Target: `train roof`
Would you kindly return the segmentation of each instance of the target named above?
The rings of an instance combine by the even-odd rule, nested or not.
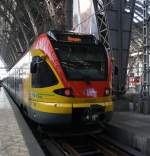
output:
[[[98,44],[98,41],[94,35],[90,34],[78,33],[70,31],[62,31],[52,30],[48,32],[47,33],[50,39],[57,41],[64,42],[74,42],[88,44]]]

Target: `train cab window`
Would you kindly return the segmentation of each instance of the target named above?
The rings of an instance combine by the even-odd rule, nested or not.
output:
[[[59,59],[65,74],[68,79],[69,80],[73,80],[78,81],[82,80],[87,81],[102,81],[107,80],[107,60],[108,62],[107,58],[106,51],[103,45],[99,43],[98,45],[94,44],[89,44],[88,46],[85,44],[75,43],[77,44],[72,43],[68,43],[56,42],[53,41],[53,44],[55,48],[56,52],[57,55]]]
[[[49,87],[57,84],[58,82],[58,81],[52,70],[45,60],[44,60],[40,57],[39,56],[35,56],[35,58],[34,56],[31,63],[32,69],[31,68],[32,78],[32,87],[34,88],[38,88]]]

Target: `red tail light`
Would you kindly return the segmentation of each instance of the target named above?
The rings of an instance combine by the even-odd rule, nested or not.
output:
[[[58,89],[54,91],[56,94],[69,97],[74,97],[73,92],[71,88],[60,88],[62,89]]]

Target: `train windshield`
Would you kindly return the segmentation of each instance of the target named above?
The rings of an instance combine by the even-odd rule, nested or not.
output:
[[[83,80],[87,81],[106,80],[107,78],[107,59],[105,49],[102,45],[97,45],[93,44],[89,45],[68,43],[64,42],[62,43],[57,41],[56,43],[53,43],[56,51],[56,53],[60,61],[62,67],[64,71],[67,78],[67,79],[72,80]]]

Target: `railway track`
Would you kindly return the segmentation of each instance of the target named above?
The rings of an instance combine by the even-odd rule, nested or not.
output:
[[[111,144],[105,142],[101,140],[101,142],[98,141],[93,138],[94,137],[89,136],[85,136],[83,137],[79,137],[73,138],[75,137],[63,138],[57,138],[49,140],[45,140],[44,143],[47,150],[50,154],[55,156],[59,154],[61,156],[128,156],[133,154],[130,154],[130,153],[120,149]]]
[[[112,141],[110,139],[103,135],[103,133],[101,132],[96,131],[92,133],[83,133],[85,134],[79,133],[78,135],[76,134],[70,135],[72,134],[64,135],[57,135],[53,136],[47,131],[39,129],[40,133],[38,135],[38,139],[41,145],[41,146],[45,152],[46,156],[143,156],[141,153],[130,148],[120,144]]]
[[[92,126],[88,127],[80,128],[79,126],[76,130],[75,128],[69,129],[58,127],[55,129],[49,128],[44,126],[39,126],[30,120],[26,120],[33,133],[35,137],[39,143],[45,154],[45,156],[145,156],[145,155],[138,151],[117,141],[113,140],[107,136],[106,137],[105,131],[103,131],[105,127],[101,126],[97,127]]]
[[[121,143],[111,139],[111,138],[107,137],[103,131],[104,127],[99,127],[95,129],[95,127],[87,129],[82,130],[81,132],[80,127],[76,130],[70,131],[68,128],[68,131],[67,131],[63,129],[57,128],[58,131],[53,130],[48,128],[39,126],[24,116],[27,122],[35,137],[39,143],[45,154],[45,156],[145,156],[145,155],[138,151],[132,148]]]

